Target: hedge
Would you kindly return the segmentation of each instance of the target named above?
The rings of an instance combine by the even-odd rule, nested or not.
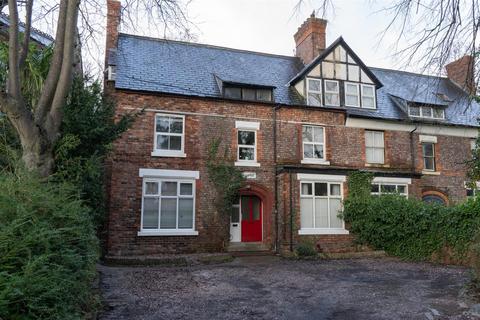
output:
[[[0,319],[81,319],[93,306],[91,286],[96,275],[95,266],[98,256],[98,242],[91,219],[89,209],[82,205],[75,190],[69,185],[43,181],[24,170],[17,170],[13,173],[0,173]]]

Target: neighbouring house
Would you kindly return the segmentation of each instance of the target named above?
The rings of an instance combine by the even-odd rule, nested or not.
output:
[[[480,114],[480,106],[469,98],[475,89],[473,78],[473,58],[465,57],[446,66],[448,77],[439,77],[366,66],[341,37],[327,46],[325,35],[327,21],[311,16],[300,27],[294,36],[296,47],[296,56],[282,56],[193,43],[166,40],[119,33],[120,2],[108,0],[105,90],[116,103],[118,115],[144,110],[131,127],[115,144],[108,163],[109,173],[108,181],[109,205],[107,251],[111,257],[213,251],[240,248],[286,251],[304,239],[315,241],[320,249],[327,252],[352,250],[353,236],[338,215],[347,192],[346,177],[352,171],[359,170],[373,172],[372,194],[397,192],[404,196],[448,204],[463,201],[475,191],[466,189],[466,161],[471,158],[471,150],[478,133],[477,118]],[[225,222],[215,204],[216,191],[208,176],[206,162],[210,145],[219,138],[229,161],[246,176],[245,186],[239,191],[238,202],[230,211],[230,239],[224,238]]]
[[[30,34],[30,38],[32,42],[41,47],[49,46],[53,44],[54,40],[50,35],[39,30],[35,28],[31,28]],[[8,33],[8,29],[10,25],[10,19],[8,15],[0,12],[0,41],[8,41],[9,36]],[[25,30],[25,23],[19,21],[19,31],[23,33]]]

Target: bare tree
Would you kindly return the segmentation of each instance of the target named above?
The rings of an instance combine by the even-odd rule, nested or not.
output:
[[[60,127],[62,120],[62,108],[66,101],[71,85],[74,72],[82,69],[77,48],[80,48],[81,41],[89,38],[97,42],[99,33],[95,31],[99,20],[98,13],[104,12],[105,5],[104,1],[90,0],[65,0],[55,1],[33,0],[0,0],[0,10],[8,6],[9,17],[10,21],[9,30],[8,74],[5,87],[0,89],[0,111],[6,115],[19,135],[22,147],[22,158],[27,168],[38,171],[42,176],[48,176],[52,171],[54,165],[53,150],[59,136]],[[31,106],[26,103],[25,95],[22,91],[22,72],[28,52],[32,27],[32,21],[38,21],[42,19],[50,19],[56,30],[52,60],[47,77],[44,81],[36,105]],[[184,32],[189,30],[189,23],[180,0],[128,0],[123,10],[134,25],[136,21],[132,17],[140,8],[148,13],[150,20],[158,19],[159,25],[163,25],[166,31],[170,28],[176,28]],[[20,26],[19,12],[25,13],[25,20],[22,30]]]

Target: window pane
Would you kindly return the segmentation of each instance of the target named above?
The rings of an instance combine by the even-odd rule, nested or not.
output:
[[[181,134],[183,130],[183,119],[181,118],[171,118],[170,123],[170,133],[176,133]]]
[[[375,193],[379,192],[379,185],[377,184],[372,184],[371,191],[371,192]]]
[[[331,106],[337,106],[340,104],[339,99],[339,94],[329,93],[325,93],[325,104]]]
[[[415,106],[410,106],[409,109],[409,114],[412,116],[420,116],[420,108]]]
[[[226,87],[224,93],[225,91],[225,97],[235,99],[241,99],[241,89],[239,88],[231,88]]]
[[[434,148],[432,143],[425,143],[422,145],[423,149],[423,153],[424,157],[426,156],[430,156],[430,157],[434,155]]]
[[[309,126],[303,126],[302,131],[302,136],[303,142],[313,142],[313,127]]]
[[[158,132],[162,132],[166,133],[169,132],[169,119],[168,117],[158,116],[156,118],[156,131]]]
[[[166,150],[170,149],[169,148],[169,136],[165,135],[157,135],[157,149]]]
[[[310,91],[314,91],[318,92],[321,91],[321,80],[309,79],[308,80],[308,90]]]
[[[435,108],[437,109],[433,109],[433,116],[434,118],[443,119],[444,117],[444,113],[443,109],[441,109]]]
[[[424,168],[428,170],[435,170],[434,161],[434,159],[432,158],[424,158]]]
[[[395,193],[396,191],[396,185],[390,185],[384,184],[386,185],[381,185],[381,192],[384,193]]]
[[[343,228],[343,223],[342,219],[339,218],[338,215],[341,211],[341,200],[339,199],[330,199],[330,227],[333,228]]]
[[[372,97],[362,97],[362,107],[367,108],[374,108],[375,106],[374,102],[374,98]]]
[[[321,100],[321,94],[313,93],[309,92],[308,95],[308,105],[315,106],[320,106],[322,105]]]
[[[146,229],[157,229],[158,227],[158,216],[159,204],[159,200],[156,196],[155,198],[146,197],[145,199],[144,197],[143,210],[143,228]]]
[[[346,86],[346,90],[347,94],[349,94],[353,95],[358,96],[358,86],[356,85],[347,83]]]
[[[383,148],[384,146],[384,136],[383,132],[374,132],[374,146],[376,147]]]
[[[239,150],[239,160],[247,160],[251,161],[255,160],[254,152],[254,148],[248,147],[240,147]]]
[[[405,194],[406,192],[406,186],[402,185],[397,185],[397,192],[401,194]]]
[[[255,143],[255,133],[251,131],[238,131],[238,144],[245,145],[254,145]]]
[[[243,90],[242,88],[242,93],[243,97],[241,97],[245,100],[255,100],[256,98],[256,90],[254,89],[250,89],[244,88]]]
[[[242,220],[249,221],[250,219],[250,208],[249,197],[241,197],[241,204]]]
[[[324,138],[323,137],[323,128],[319,127],[313,127],[313,132],[314,134],[313,139],[314,137],[314,142],[318,142],[323,143]]]
[[[161,209],[160,228],[163,229],[175,229],[176,227],[176,207],[177,199],[162,198],[161,201]]]
[[[474,195],[474,190],[472,189],[468,189],[466,190],[467,194],[467,197],[473,197]]]
[[[192,195],[193,190],[193,186],[192,183],[180,183],[180,195]]]
[[[314,148],[313,144],[304,144],[304,158],[314,158]]]
[[[327,228],[329,227],[328,222],[328,199],[326,198],[318,198],[316,199],[315,200],[315,227],[318,228]]]
[[[373,147],[374,145],[374,132],[370,131],[365,131],[365,141],[366,147]]]
[[[170,146],[169,150],[181,150],[181,136],[170,136]]]
[[[367,147],[366,150],[366,162],[369,163],[374,163],[375,161],[375,155],[374,148],[370,147]]]
[[[146,182],[145,185],[145,194],[152,195],[157,195],[158,193],[158,183],[156,182]]]
[[[367,86],[363,85],[362,88],[362,95],[366,96],[367,97],[373,97],[374,95],[374,91],[372,86]]]
[[[304,195],[312,195],[312,184],[310,183],[302,183],[301,188],[301,194]]]
[[[180,229],[192,229],[193,227],[193,199],[179,199],[179,207],[178,212],[179,216],[178,227]]]
[[[330,187],[330,195],[333,196],[340,196],[341,194],[341,185],[339,184],[331,184]]]
[[[324,159],[323,145],[315,144],[314,147],[314,158],[319,159]]]
[[[338,82],[334,81],[325,81],[325,91],[334,92],[338,92]]]
[[[422,116],[425,117],[432,117],[432,111],[431,107],[422,107]]]
[[[314,227],[313,222],[313,199],[308,199],[302,198],[300,201],[301,221],[301,228],[312,228]]]
[[[162,196],[176,196],[177,194],[177,182],[162,182],[161,191]]]
[[[380,148],[376,148],[374,149],[373,150],[374,154],[374,158],[373,158],[376,163],[384,163],[384,150]]]
[[[261,206],[260,200],[258,197],[254,196],[252,197],[250,197],[252,206],[252,218],[255,222],[256,221],[260,220],[260,209],[261,211],[260,204]]]
[[[233,206],[231,209],[231,213],[230,215],[231,219],[231,223],[236,223],[240,222],[240,217],[239,206]]]
[[[315,183],[315,196],[327,196],[328,194],[328,184],[326,183]]]
[[[357,96],[347,95],[346,98],[346,104],[350,106],[358,106],[358,103]]]
[[[271,101],[272,99],[272,94],[271,90],[267,89],[258,89],[257,92],[257,100],[262,101]]]

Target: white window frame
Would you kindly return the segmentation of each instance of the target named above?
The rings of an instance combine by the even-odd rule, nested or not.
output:
[[[237,152],[237,161],[235,162],[235,166],[240,166],[259,167],[261,163],[258,163],[258,142],[257,138],[258,138],[257,132],[260,128],[260,123],[258,122],[236,121],[235,125],[237,130],[236,132]],[[238,143],[238,136],[240,131],[253,132],[254,134],[254,145],[242,145]],[[240,154],[240,147],[249,148],[254,148],[254,160],[242,160],[239,158]]]
[[[475,188],[472,188],[470,187],[468,182],[466,180],[464,183],[465,188],[468,194],[468,191],[470,191],[474,194],[469,196],[467,193],[467,198],[473,198],[477,196],[480,191],[480,181],[475,182]]]
[[[154,143],[153,150],[150,156],[167,157],[186,157],[185,148],[185,115],[178,114],[160,113],[155,113],[154,120]],[[163,133],[159,132],[157,133],[156,129],[157,117],[169,117],[182,118],[182,134],[174,133]],[[160,133],[161,135],[176,136],[181,136],[181,150],[171,150],[157,149],[157,137]]]
[[[371,192],[372,195],[391,194],[393,193],[384,192],[381,191],[381,186],[384,185],[395,185],[396,187],[396,192],[398,192],[398,186],[404,186],[405,188],[405,193],[399,193],[399,194],[408,198],[409,190],[408,186],[412,183],[411,179],[409,178],[387,177],[375,177],[372,181],[372,185],[375,185],[374,184],[379,186],[378,192]]]
[[[376,109],[376,93],[375,86],[373,85],[365,84],[361,84],[361,107],[367,109]],[[364,97],[373,98],[373,107],[365,107],[363,104],[363,99]],[[368,87],[372,88],[372,92],[373,94],[372,96],[364,95],[364,87]]]
[[[439,110],[443,111],[442,112],[442,117],[434,117],[434,108],[429,106],[421,106],[423,105],[417,106],[410,106],[409,104],[408,109],[408,113],[410,117],[417,118],[433,119],[438,120],[444,120],[445,118],[445,111],[443,108]],[[419,108],[420,114],[421,115],[413,115],[411,112],[411,108],[414,107]],[[431,110],[431,116],[425,116],[423,110],[427,108]]]
[[[360,87],[358,83],[348,82],[347,81],[344,83],[345,95],[345,106],[350,107],[356,107],[360,108],[360,98],[361,94],[360,91]],[[353,96],[352,94],[348,94],[347,91],[347,87],[348,85],[352,85],[357,87],[357,104],[355,105],[347,104],[347,95]]]
[[[320,197],[320,196],[315,196],[315,191],[314,189],[315,183],[327,183],[328,193],[330,193],[330,184],[340,184],[340,196],[327,196],[328,199],[333,198],[341,200],[341,208],[343,208],[344,190],[344,183],[346,180],[346,176],[338,175],[310,174],[297,174],[297,178],[299,181],[299,192],[300,198],[307,198],[311,199],[315,204],[315,197]],[[342,218],[342,228],[301,228],[298,232],[299,235],[309,235],[332,234],[349,234],[349,231],[345,229],[345,223]],[[303,195],[302,197],[301,191],[302,183],[312,183],[312,195]],[[330,226],[330,201],[328,201],[328,220]],[[313,219],[315,219],[315,212],[313,214]],[[323,199],[326,196],[321,196]],[[315,206],[313,206],[314,210],[315,210]]]
[[[394,194],[397,193],[402,196],[404,196],[408,198],[408,185],[406,184],[393,183],[377,182],[372,182],[372,186],[374,185],[378,185],[378,192],[371,192],[372,196],[373,195]],[[391,185],[395,186],[396,191],[394,192],[382,192],[382,186],[384,186],[385,185]],[[403,193],[398,192],[399,186],[401,186],[405,187],[405,192]]]
[[[325,106],[340,106],[340,86],[339,81],[335,80],[324,80],[324,96],[323,98],[325,102]],[[327,104],[327,101],[326,96],[329,94],[333,94],[338,96],[338,103],[336,104]],[[337,91],[328,91],[327,88],[327,84],[328,82],[335,83],[337,88]]]
[[[137,235],[140,236],[197,236],[199,232],[195,230],[196,206],[196,180],[199,179],[199,171],[175,170],[151,169],[142,169],[139,170],[139,175],[142,179],[142,202],[140,215],[141,217],[140,226],[140,230]],[[177,198],[176,213],[176,223],[177,225],[175,229],[160,229],[161,219],[161,198]],[[159,216],[157,229],[144,229],[143,226],[144,199],[149,197],[157,197],[159,200],[159,207],[158,212]],[[184,229],[178,229],[178,203],[181,198],[189,199],[193,200],[192,228]],[[177,196],[161,196],[161,182],[177,182]],[[185,196],[180,195],[180,183],[192,183],[192,196],[185,195]],[[147,182],[153,182],[158,183],[158,193],[155,195],[146,195],[146,186]]]
[[[432,141],[427,141],[423,140],[425,141],[421,141],[422,152],[423,170],[423,171],[428,172],[436,172],[437,170],[437,165],[435,155],[436,157],[436,143]],[[433,169],[427,169],[425,165],[425,157],[426,159],[424,152],[424,144],[432,144],[433,156],[428,156],[428,158],[433,158]]]
[[[308,164],[319,164],[330,165],[329,161],[326,161],[326,132],[325,127],[317,125],[311,124],[305,124],[303,125],[302,126],[302,158],[301,163]],[[323,141],[321,142],[315,142],[317,141],[309,142],[304,142],[303,139],[303,131],[304,127],[321,128],[323,131]],[[308,144],[313,146],[318,145],[322,145],[323,153],[323,158],[305,158],[304,148],[305,144]]]
[[[366,163],[373,164],[384,164],[385,162],[385,135],[383,131],[369,130],[365,130],[365,157]],[[368,146],[367,143],[367,135],[371,133],[375,135],[377,133],[381,133],[382,135],[382,139],[383,143],[382,147],[376,146]],[[370,149],[381,149],[382,151],[382,161],[380,162],[372,161],[374,160],[370,161],[369,162],[367,150]],[[375,139],[372,140],[375,141]]]
[[[310,91],[312,93],[319,94],[320,96],[320,104],[319,106],[323,106],[323,100],[322,83],[322,79],[312,78],[308,78],[307,76],[306,81],[306,91],[307,105],[312,106],[316,106],[318,105],[311,105],[309,99],[309,95]],[[309,86],[309,82],[311,81],[318,81],[320,90],[318,91],[314,90],[310,90]]]

